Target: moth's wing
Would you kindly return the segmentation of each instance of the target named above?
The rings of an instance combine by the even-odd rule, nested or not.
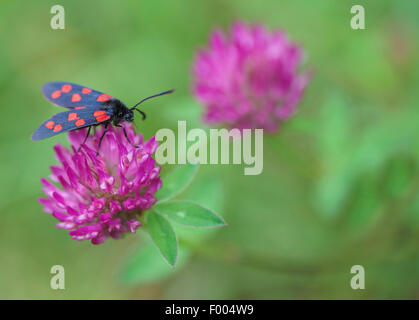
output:
[[[34,132],[32,136],[32,140],[39,140],[47,138],[61,133],[66,132],[101,123],[111,119],[112,115],[112,109],[104,110],[88,108],[83,109],[73,110],[59,113],[47,120]]]
[[[102,101],[103,102],[112,99],[113,97],[98,91],[88,88],[84,86],[68,82],[48,82],[42,87],[42,91],[45,98],[55,105],[69,108],[92,107],[100,107]]]

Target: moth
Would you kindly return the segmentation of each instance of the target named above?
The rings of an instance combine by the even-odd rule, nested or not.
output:
[[[105,129],[99,141],[97,152],[98,155],[103,138],[111,125],[122,128],[122,129],[127,140],[132,146],[138,148],[129,139],[125,129],[121,124],[123,122],[134,122],[134,111],[138,111],[142,116],[143,120],[146,118],[146,114],[136,106],[149,99],[174,92],[174,89],[166,91],[144,98],[132,107],[128,108],[123,102],[107,94],[89,88],[81,85],[67,82],[48,82],[42,88],[42,92],[46,99],[56,105],[70,109],[64,112],[58,113],[42,123],[31,136],[32,140],[40,140],[54,136],[61,133],[76,130],[83,128],[88,128],[87,134],[79,149],[84,145],[88,138],[92,127],[100,125],[104,125]]]

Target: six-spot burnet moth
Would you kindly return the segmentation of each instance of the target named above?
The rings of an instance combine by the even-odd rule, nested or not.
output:
[[[92,126],[104,125],[105,129],[99,141],[97,152],[98,155],[102,140],[108,129],[109,125],[113,125],[117,127],[121,127],[128,142],[135,147],[129,139],[124,127],[119,124],[122,122],[132,122],[134,119],[134,110],[138,111],[142,116],[144,121],[146,116],[144,112],[135,107],[148,99],[174,92],[174,90],[165,91],[148,97],[143,99],[131,108],[126,107],[126,105],[119,100],[109,95],[103,93],[77,84],[65,82],[48,82],[42,88],[42,92],[47,99],[58,106],[66,107],[71,110],[65,112],[59,113],[44,122],[32,135],[32,140],[40,140],[62,133],[88,127],[87,135],[80,147],[84,144],[89,136]]]

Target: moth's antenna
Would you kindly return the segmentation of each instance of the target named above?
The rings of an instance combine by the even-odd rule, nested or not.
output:
[[[134,107],[135,108],[130,109],[132,110],[133,109],[139,112],[142,116],[142,120],[145,120],[146,118],[146,114],[142,111]]]
[[[137,106],[143,102],[149,99],[163,95],[171,93],[175,91],[175,89],[173,89],[171,90],[162,92],[148,97],[143,99],[131,108],[131,110],[137,109],[135,110],[140,111],[135,107]]]

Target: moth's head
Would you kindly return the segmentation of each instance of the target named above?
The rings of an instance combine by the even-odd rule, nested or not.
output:
[[[120,121],[118,122],[133,122],[134,120],[134,114],[133,110],[127,108],[121,103],[122,104],[115,108],[114,109],[114,117]]]
[[[133,122],[134,120],[134,114],[133,110],[129,109],[128,109],[124,115],[123,117],[124,121],[129,122]]]

